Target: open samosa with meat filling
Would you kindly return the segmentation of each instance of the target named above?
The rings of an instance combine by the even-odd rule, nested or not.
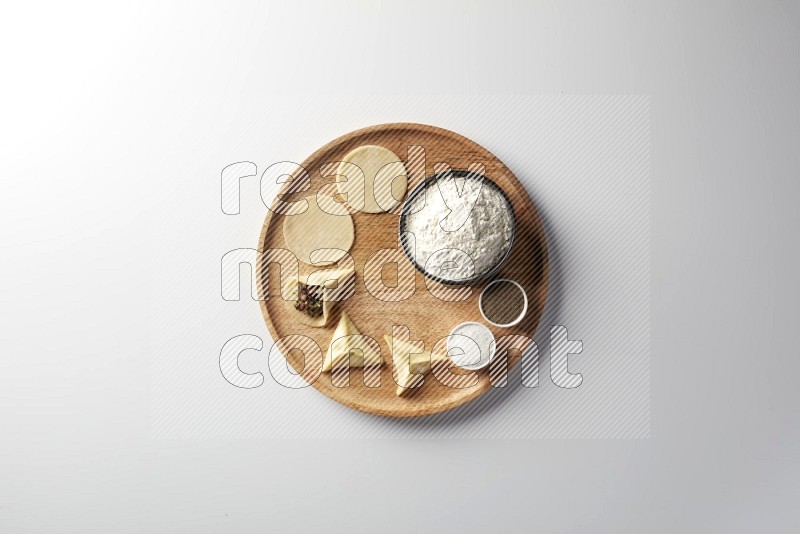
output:
[[[430,350],[421,352],[409,342],[388,335],[384,337],[391,351],[394,368],[394,377],[397,384],[396,395],[402,396],[412,391],[424,380],[423,375],[431,371],[431,367],[447,360],[446,354],[432,354]]]
[[[346,312],[342,311],[340,320],[334,333],[322,367],[322,373],[334,369],[348,367],[362,367],[379,366],[384,363],[380,355],[380,347],[374,339],[361,334]]]
[[[353,268],[340,268],[319,270],[312,273],[305,277],[287,279],[284,293],[297,311],[297,320],[304,324],[315,327],[323,327],[328,324],[335,304],[352,296],[354,292],[355,273]]]

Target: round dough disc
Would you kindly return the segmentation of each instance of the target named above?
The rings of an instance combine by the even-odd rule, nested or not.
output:
[[[391,151],[383,147],[374,145],[365,145],[355,149],[346,155],[339,167],[339,174],[337,178],[337,185],[339,192],[346,196],[346,201],[354,210],[369,213],[380,213],[388,211],[397,206],[403,199],[406,193],[408,180],[405,168],[399,157]],[[353,164],[359,167],[363,172],[363,177],[359,172],[354,172],[349,164]]]
[[[299,260],[310,265],[329,265],[337,262],[349,251],[354,241],[354,226],[351,214],[338,202],[331,197],[321,197],[320,201],[324,201],[325,212],[319,207],[316,196],[310,196],[305,198],[308,203],[308,209],[303,213],[292,215],[285,215],[283,230],[287,249],[296,255]],[[339,249],[333,250],[321,251],[311,256],[312,252],[320,249]]]

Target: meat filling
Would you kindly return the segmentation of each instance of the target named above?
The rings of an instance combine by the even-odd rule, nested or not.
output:
[[[303,312],[310,317],[320,317],[323,313],[322,286],[308,285],[298,281],[298,299],[295,305],[296,310]]]

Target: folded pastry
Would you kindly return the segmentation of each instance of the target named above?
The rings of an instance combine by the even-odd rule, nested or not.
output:
[[[394,368],[394,377],[397,384],[396,395],[402,396],[411,391],[423,381],[423,375],[431,371],[432,366],[449,359],[446,354],[432,354],[427,350],[417,354],[418,349],[408,342],[386,335],[384,337],[391,351]]]
[[[323,327],[327,325],[330,319],[335,303],[344,300],[353,294],[354,288],[355,273],[353,268],[332,269],[318,270],[308,275],[305,279],[301,276],[297,279],[291,278],[287,279],[284,293],[297,311],[297,318],[300,323],[315,327]]]
[[[326,372],[336,368],[351,367],[365,367],[382,365],[383,361],[374,340],[361,334],[346,313],[342,311],[339,323],[331,338],[331,342],[323,363],[322,372]]]

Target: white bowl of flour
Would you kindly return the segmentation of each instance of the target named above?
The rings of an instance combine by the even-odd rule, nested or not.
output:
[[[464,170],[453,170],[431,176],[411,192],[403,207],[399,226],[400,240],[406,255],[415,267],[432,280],[448,284],[472,284],[497,272],[510,255],[516,231],[516,221],[510,200],[497,184],[483,175]]]

